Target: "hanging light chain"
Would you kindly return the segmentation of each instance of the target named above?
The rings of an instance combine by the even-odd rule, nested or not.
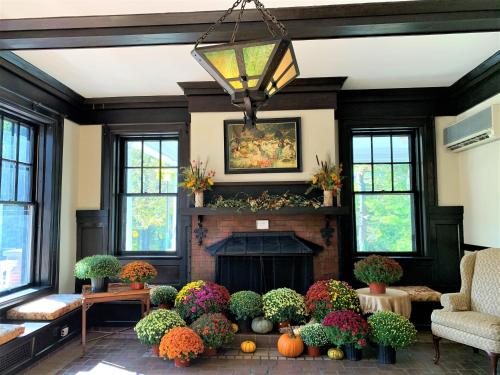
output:
[[[210,27],[201,37],[196,40],[195,48],[207,38],[209,34],[213,32],[217,26],[223,23],[226,18],[241,4],[241,8],[231,37],[231,43],[234,43],[245,8],[247,2],[254,2],[256,7],[260,14],[269,31],[274,38],[279,33],[285,37],[287,34],[287,30],[283,23],[278,20],[259,0],[236,0],[233,4],[231,8],[227,9],[225,13],[213,24]]]

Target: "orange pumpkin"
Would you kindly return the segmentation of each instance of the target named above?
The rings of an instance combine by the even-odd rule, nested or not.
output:
[[[241,343],[240,347],[243,353],[254,353],[256,349],[256,345],[255,342],[248,340],[246,340]]]
[[[304,344],[300,336],[296,336],[292,334],[288,333],[283,333],[280,337],[277,344],[279,353],[286,357],[290,357],[293,358],[297,357],[301,355],[304,349]]]

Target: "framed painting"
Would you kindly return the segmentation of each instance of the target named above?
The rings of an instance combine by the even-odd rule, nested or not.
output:
[[[224,120],[224,142],[225,174],[252,173],[271,173],[302,172],[300,118],[282,118],[280,119],[266,119],[258,120],[255,131],[243,131],[243,120]]]

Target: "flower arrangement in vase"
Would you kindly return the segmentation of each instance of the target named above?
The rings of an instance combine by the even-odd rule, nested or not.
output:
[[[163,309],[159,309],[153,311],[140,320],[136,325],[134,329],[140,342],[148,346],[151,346],[154,353],[158,355],[158,347],[163,336],[171,329],[177,327],[182,327],[186,325],[183,319],[174,311]]]
[[[263,309],[265,317],[274,323],[278,323],[280,329],[288,326],[293,322],[303,322],[307,314],[303,296],[291,289],[287,288],[279,288],[270,291],[263,295]]]
[[[207,170],[207,163],[203,164],[203,162],[193,160],[189,166],[190,167],[182,167],[180,170],[183,180],[180,185],[180,186],[189,190],[195,195],[195,207],[204,207],[204,191],[210,190],[214,183],[215,170]]]
[[[326,332],[325,328],[322,324],[318,323],[312,323],[304,325],[300,329],[300,335],[302,339],[307,346],[308,355],[315,357],[319,356],[321,347],[326,346],[329,342]]]
[[[160,308],[166,308],[168,309],[174,306],[176,295],[177,297],[177,290],[172,286],[166,285],[162,285],[151,288],[150,293],[150,299],[152,303]]]
[[[76,263],[74,269],[74,274],[77,279],[91,279],[91,288],[92,292],[107,292],[107,278],[116,276],[120,272],[121,266],[117,258],[109,255],[96,255],[92,256],[86,257]]]
[[[231,295],[229,306],[229,310],[238,324],[239,330],[245,333],[250,332],[252,319],[262,315],[262,296],[252,291],[240,291]]]
[[[403,270],[399,263],[393,259],[384,256],[376,255],[372,255],[355,263],[354,268],[354,276],[360,281],[369,285],[371,294],[384,294],[386,290],[386,286],[398,281],[403,276]]]
[[[417,332],[413,324],[405,317],[390,311],[381,311],[375,313],[368,318],[368,322],[371,332],[370,336],[371,340],[379,345],[378,352],[378,359],[380,363],[391,364],[396,363],[396,349],[407,347],[416,341]]]
[[[144,283],[152,281],[157,275],[156,269],[150,264],[146,262],[142,261],[134,261],[123,266],[119,277],[124,281],[130,285],[131,289],[144,289]]]
[[[347,282],[330,279],[328,280],[321,280],[314,283],[308,290],[305,297],[305,302],[308,313],[319,322],[322,321],[329,312],[341,310],[351,310],[355,312],[361,312],[360,302],[357,294]]]
[[[159,352],[160,356],[175,361],[175,367],[188,367],[191,360],[199,356],[204,350],[204,345],[202,340],[199,335],[194,332],[191,328],[185,327],[177,327],[172,329],[162,337],[159,347]]]
[[[318,169],[310,181],[310,186],[306,192],[307,194],[314,189],[322,189],[324,196],[323,206],[333,206],[333,197],[337,196],[337,206],[340,206],[340,193],[342,186],[342,182],[343,176],[341,176],[342,170],[342,165],[336,165],[332,163],[330,159],[321,162],[316,154],[316,158]]]
[[[234,338],[234,334],[231,327],[231,323],[222,313],[210,313],[201,315],[191,326],[194,332],[198,334],[203,339],[205,350],[205,356],[214,356],[219,348],[231,342]]]
[[[230,298],[230,294],[226,288],[213,282],[199,280],[186,284],[178,293],[175,302],[175,307],[181,317],[187,321],[192,322],[205,313],[223,313],[227,310]]]
[[[338,346],[343,344],[344,346],[347,358],[351,360],[360,360],[362,355],[361,350],[367,344],[367,340],[369,333],[369,325],[363,318],[361,315],[350,310],[332,311],[324,318],[322,325],[326,327],[326,334],[330,342]]]

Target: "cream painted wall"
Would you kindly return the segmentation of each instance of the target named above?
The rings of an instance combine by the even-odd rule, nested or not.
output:
[[[315,155],[324,160],[329,154],[333,161],[337,162],[336,134],[333,108],[320,110],[264,111],[258,113],[258,119],[286,117],[301,117],[302,149],[302,157],[303,173],[277,173],[224,175],[224,138],[223,121],[230,119],[239,119],[243,115],[233,112],[199,113],[191,113],[190,140],[191,159],[208,160],[210,169],[216,170],[216,182],[225,182],[266,181],[307,181],[316,167]]]
[[[79,127],[78,165],[78,184],[77,209],[100,209],[101,183],[101,155],[102,125],[92,125]]]
[[[83,209],[100,209],[101,150],[101,126],[80,126],[68,120],[64,121],[63,164],[61,194],[61,219],[60,252],[59,293],[74,293],[74,284],[73,269],[76,257],[76,210]]]
[[[64,125],[63,164],[62,169],[61,200],[60,237],[59,274],[59,293],[66,293],[74,292],[74,280],[72,272],[76,256],[76,208],[78,185],[78,172],[77,168],[78,160],[78,148],[79,126],[69,120],[65,120]]]
[[[492,247],[500,247],[500,141],[496,141],[476,147],[457,153],[453,153],[445,149],[442,140],[442,133],[444,128],[454,122],[469,116],[495,103],[500,103],[500,93],[486,101],[455,117],[436,117],[436,144],[439,205],[464,205],[464,242],[470,244]]]

